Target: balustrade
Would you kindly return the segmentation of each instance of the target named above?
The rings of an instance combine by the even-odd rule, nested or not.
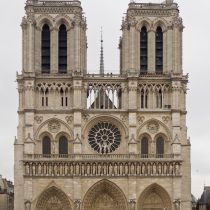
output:
[[[174,159],[176,155],[172,154],[62,154],[28,154],[24,156],[24,160],[39,160],[54,159],[58,159],[77,160],[120,160],[130,160],[153,159],[158,159],[162,160],[167,159]]]
[[[53,6],[65,6],[63,5],[68,6],[66,5],[73,6],[81,6],[81,2],[76,0],[64,0],[60,1],[56,0],[27,0],[27,3],[25,4],[29,5],[40,6],[40,5]]]

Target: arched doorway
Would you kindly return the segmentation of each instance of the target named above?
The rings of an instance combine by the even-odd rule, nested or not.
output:
[[[50,188],[43,192],[40,196],[37,202],[36,209],[37,210],[72,210],[70,202],[68,198],[65,193],[58,189],[59,188],[54,187],[50,187]]]
[[[138,200],[138,210],[172,210],[172,207],[171,200],[167,192],[160,186],[156,184],[153,184],[145,189]]]
[[[127,203],[124,194],[119,187],[118,187],[113,183],[107,180],[102,180],[97,183],[92,187],[89,189],[84,198],[83,207],[82,205],[82,210],[127,210]]]

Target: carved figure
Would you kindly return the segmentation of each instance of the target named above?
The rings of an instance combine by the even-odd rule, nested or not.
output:
[[[175,168],[175,174],[178,175],[180,174],[180,167],[178,163],[176,163]]]
[[[28,200],[25,204],[25,210],[31,210],[31,204]]]
[[[154,162],[153,167],[153,175],[156,175],[157,171],[155,170],[157,170],[156,165]]]
[[[40,176],[42,172],[42,168],[40,163],[38,166],[38,173]]]
[[[26,175],[29,175],[30,173],[30,171],[29,164],[26,164],[25,168],[26,166]]]
[[[37,174],[36,173],[36,168],[35,164],[33,164],[32,169],[33,175]]]

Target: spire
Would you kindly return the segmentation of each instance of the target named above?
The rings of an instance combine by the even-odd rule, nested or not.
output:
[[[100,59],[100,74],[104,74],[104,59],[103,44],[103,35],[102,26],[101,29],[101,44]]]

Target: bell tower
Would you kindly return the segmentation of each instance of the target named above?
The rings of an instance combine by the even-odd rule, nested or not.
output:
[[[87,54],[86,23],[80,1],[74,0],[27,0],[25,8],[26,14],[22,21],[23,41],[23,68],[21,74],[17,75],[19,102],[18,112],[19,118],[17,137],[15,143],[15,210],[108,210],[112,209],[121,210],[191,210],[190,142],[187,138],[186,115],[186,97],[188,76],[183,74],[182,63],[182,40],[183,24],[179,12],[178,5],[171,0],[167,0],[160,4],[131,2],[122,23],[122,36],[120,40],[120,74],[104,73],[103,37],[101,41],[100,73],[88,74],[86,64]]]

